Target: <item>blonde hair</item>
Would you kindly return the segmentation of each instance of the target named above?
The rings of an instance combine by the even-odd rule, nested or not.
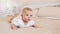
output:
[[[27,10],[32,11],[32,9],[27,7],[22,10],[23,11]]]
[[[23,14],[26,10],[31,11],[32,11],[32,9],[27,7],[25,8],[23,8],[22,12]]]

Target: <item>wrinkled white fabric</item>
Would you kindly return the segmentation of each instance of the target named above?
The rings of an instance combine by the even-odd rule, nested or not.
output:
[[[29,27],[33,25],[34,25],[34,22],[35,21],[31,20],[26,24],[28,25],[25,25],[21,17],[17,16],[19,17],[14,18],[12,21],[13,24],[20,27]]]

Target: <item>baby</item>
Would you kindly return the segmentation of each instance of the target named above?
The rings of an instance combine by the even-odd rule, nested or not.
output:
[[[32,20],[33,13],[32,9],[26,7],[26,9],[25,7],[22,11],[22,14],[16,17],[12,18],[11,23],[12,30],[13,29],[15,29],[23,27],[38,27],[35,23],[33,19]]]

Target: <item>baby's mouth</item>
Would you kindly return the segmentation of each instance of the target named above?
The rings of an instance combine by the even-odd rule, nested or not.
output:
[[[31,20],[29,19],[28,19],[29,21]]]

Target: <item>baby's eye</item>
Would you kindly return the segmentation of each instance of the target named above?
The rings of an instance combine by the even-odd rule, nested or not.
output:
[[[31,14],[30,16],[32,16]]]
[[[29,14],[25,15],[28,16],[28,15]]]

